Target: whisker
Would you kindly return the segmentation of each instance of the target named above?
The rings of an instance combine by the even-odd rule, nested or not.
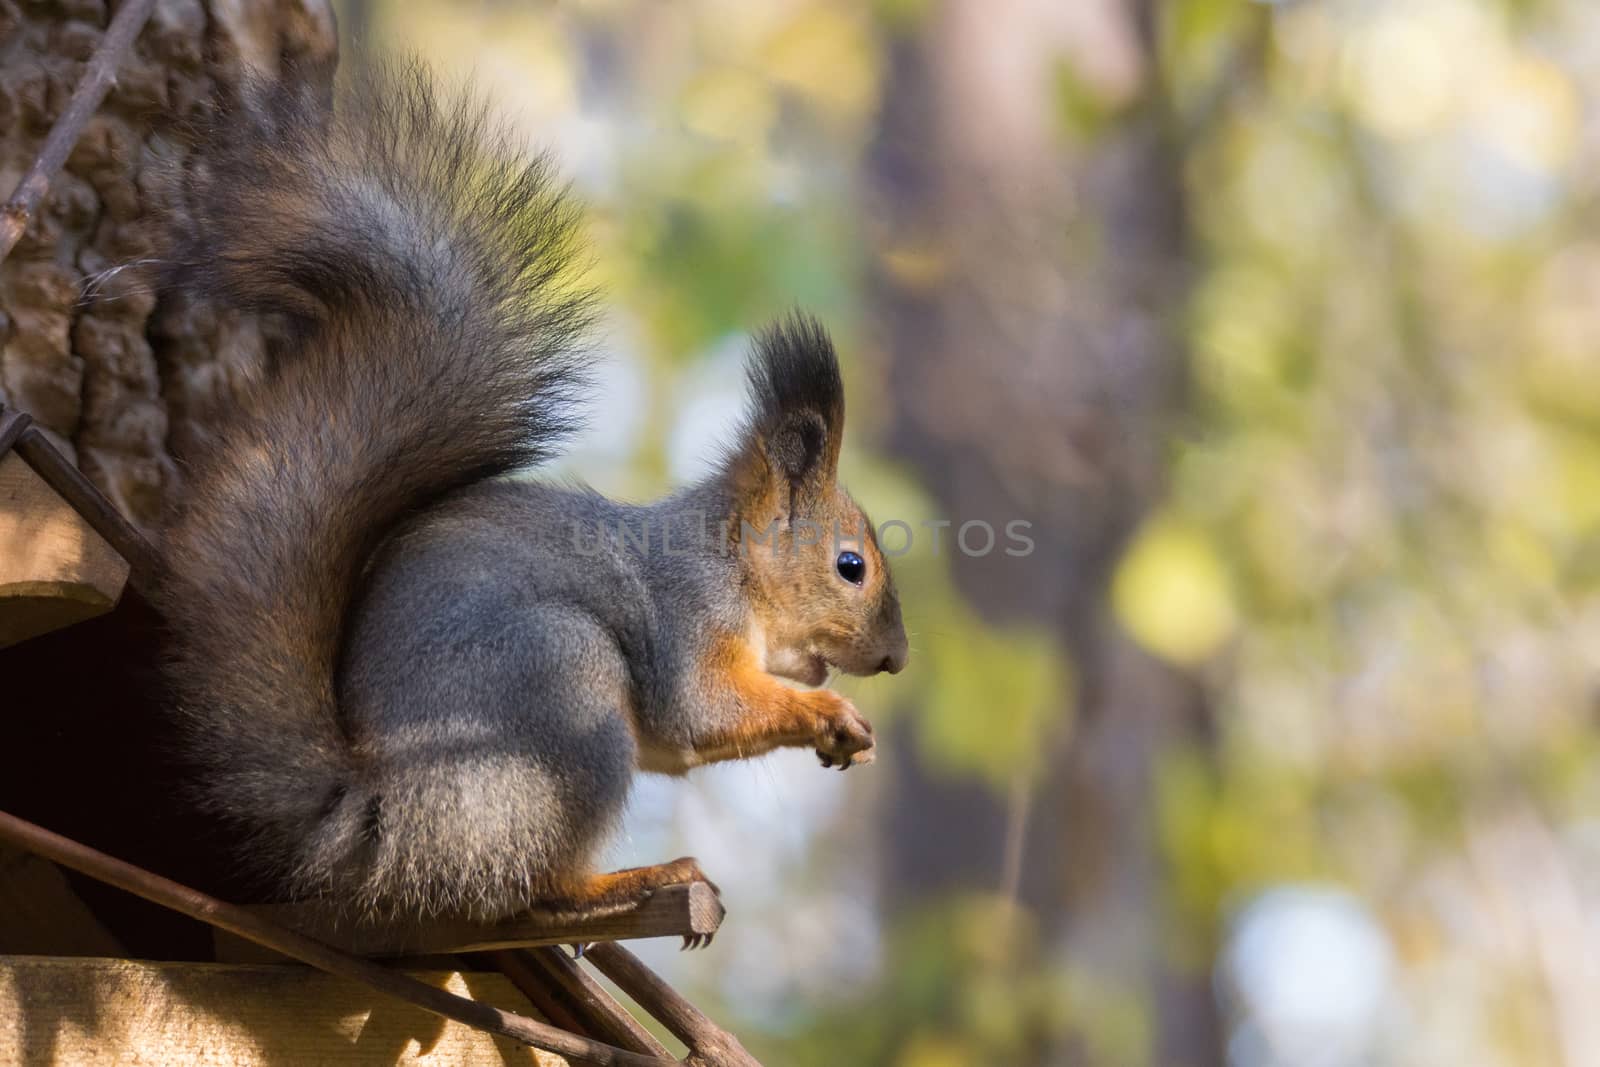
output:
[[[81,307],[100,299],[103,290],[108,283],[118,275],[128,269],[162,262],[156,257],[144,257],[100,271],[86,278],[77,306]],[[134,295],[146,294],[155,291],[153,286],[135,288],[116,296],[103,298],[108,302]]]

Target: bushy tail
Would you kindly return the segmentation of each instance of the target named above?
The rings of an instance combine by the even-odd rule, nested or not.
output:
[[[368,73],[341,93],[333,111],[310,83],[254,86],[237,106],[221,108],[180,180],[188,217],[177,225],[168,257],[179,281],[248,308],[286,314],[295,339],[220,429],[217,448],[194,467],[182,508],[165,532],[161,604],[173,628],[172,675],[210,802],[251,834],[250,850],[271,875],[294,884],[296,848],[360,775],[361,742],[341,720],[334,683],[345,623],[367,559],[398,522],[457,487],[537,461],[563,432],[581,374],[574,346],[590,304],[571,279],[575,216],[541,160],[516,159],[480,104],[439,92],[419,67],[407,66]]]

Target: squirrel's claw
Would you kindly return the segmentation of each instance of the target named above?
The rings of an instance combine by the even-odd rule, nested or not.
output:
[[[839,767],[842,771],[857,763],[870,762],[875,742],[871,725],[848,700],[828,692],[825,698],[832,706],[817,733],[814,747],[823,768]]]
[[[875,760],[875,751],[869,748],[845,755],[836,757],[821,751],[817,752],[820,765],[824,768],[832,768],[836,765],[841,772],[847,770],[852,766],[868,764]]]

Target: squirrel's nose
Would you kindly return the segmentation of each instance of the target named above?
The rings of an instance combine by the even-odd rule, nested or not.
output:
[[[898,674],[906,666],[907,654],[903,649],[885,656],[877,668],[880,673]]]

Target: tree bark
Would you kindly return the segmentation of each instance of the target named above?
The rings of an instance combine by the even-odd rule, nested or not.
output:
[[[116,83],[77,143],[35,218],[0,270],[0,400],[27,411],[129,517],[148,527],[178,485],[176,460],[205,430],[208,414],[236,376],[258,363],[270,332],[263,324],[176,293],[157,293],[155,265],[147,262],[154,222],[173,207],[151,164],[181,150],[175,133],[215,91],[228,92],[248,70],[274,72],[291,64],[331,59],[337,50],[332,11],[326,0],[245,3],[234,0],[161,0],[117,76]],[[0,187],[9,193],[64,107],[116,7],[101,0],[0,1]]]

